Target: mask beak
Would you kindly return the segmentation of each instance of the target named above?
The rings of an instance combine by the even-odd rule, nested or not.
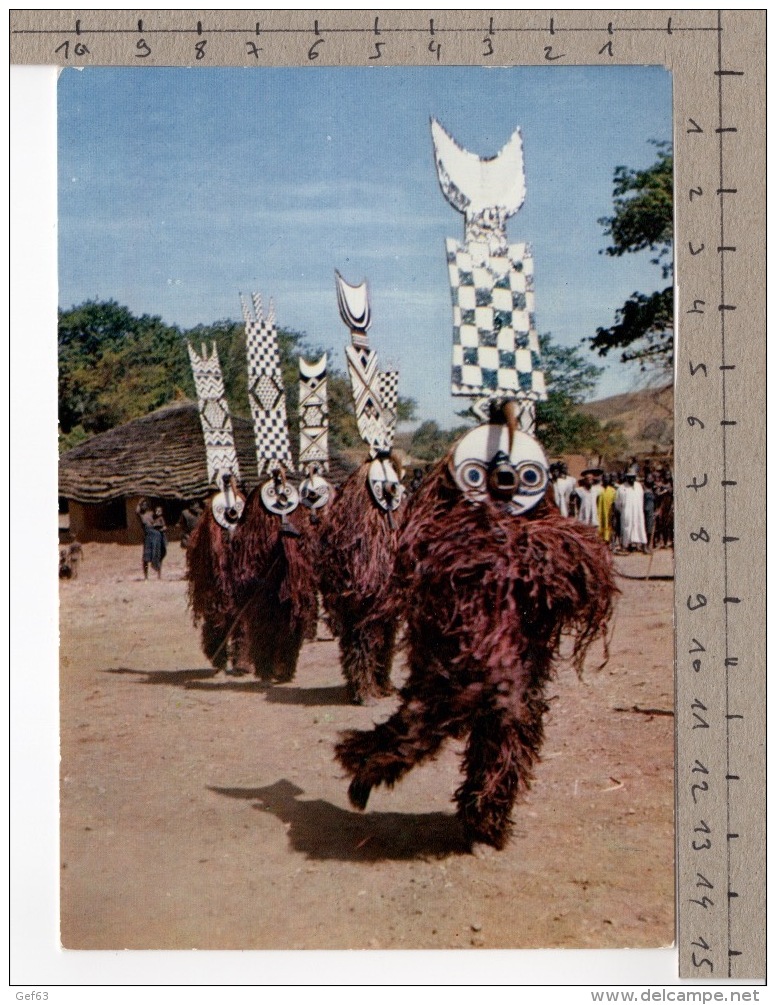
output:
[[[518,414],[517,403],[513,400],[509,400],[503,404],[502,409],[506,424],[509,431],[508,448],[508,453],[511,457],[514,441],[514,435],[518,425]]]
[[[491,493],[494,497],[502,499],[511,499],[518,487],[517,473],[511,463],[507,454],[503,451],[499,451],[494,457],[489,467],[488,474],[488,486]]]

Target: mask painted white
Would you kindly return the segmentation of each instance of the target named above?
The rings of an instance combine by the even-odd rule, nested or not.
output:
[[[301,482],[299,493],[300,499],[309,507],[315,510],[323,508],[329,500],[331,488],[328,482],[320,474],[314,473]]]
[[[494,461],[500,452],[504,457],[501,464],[507,485],[512,484],[513,488],[506,496],[510,509],[517,514],[526,513],[543,498],[549,479],[549,468],[546,456],[539,442],[528,434],[518,430],[514,431],[511,452],[509,448],[509,431],[506,425],[489,424],[480,426],[466,434],[456,445],[450,464],[450,470],[459,488],[473,501],[482,501],[490,495],[496,498],[504,498],[503,491],[495,492],[493,487]]]
[[[387,459],[374,459],[370,465],[368,475],[369,488],[376,503],[383,509],[387,511],[395,511],[401,503],[405,491],[400,479],[392,462]]]
[[[274,479],[270,479],[261,486],[261,499],[263,504],[268,511],[280,516],[288,515],[296,509],[299,504],[299,491],[290,483],[276,483]]]
[[[239,520],[244,508],[244,497],[230,489],[215,494],[211,501],[211,506],[214,518],[219,525],[228,530],[233,530]]]

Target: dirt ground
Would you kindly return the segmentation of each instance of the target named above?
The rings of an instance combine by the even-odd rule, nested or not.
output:
[[[516,835],[506,850],[465,852],[450,798],[459,781],[458,749],[451,743],[437,761],[414,770],[392,791],[374,790],[366,814],[353,811],[331,749],[340,729],[369,726],[391,714],[394,698],[366,708],[346,705],[336,644],[321,625],[318,640],[304,646],[295,681],[278,687],[215,673],[205,665],[186,606],[183,550],[172,544],[161,581],[141,579],[139,547],[86,544],[78,580],[61,583],[61,922],[64,947],[94,949],[421,949],[666,946],[673,941],[673,716],[671,552],[656,553],[648,580],[622,578],[609,663],[600,672],[601,646],[592,647],[583,682],[564,664],[551,688],[543,758],[531,796],[515,810]],[[635,578],[647,572],[646,556],[618,557],[618,568]]]

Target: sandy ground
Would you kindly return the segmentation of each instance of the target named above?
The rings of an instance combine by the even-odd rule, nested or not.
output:
[[[61,920],[64,947],[95,949],[239,949],[657,947],[673,942],[673,716],[671,552],[655,555],[650,580],[622,578],[610,662],[600,671],[601,646],[591,649],[583,682],[564,664],[552,686],[543,757],[533,791],[516,810],[516,835],[507,849],[465,851],[450,799],[459,781],[458,749],[451,743],[436,762],[416,769],[393,791],[374,790],[365,815],[351,810],[332,748],[340,729],[369,726],[392,712],[393,698],[367,708],[346,705],[336,646],[321,626],[319,641],[305,644],[294,682],[277,687],[215,673],[205,665],[186,607],[183,551],[172,544],[161,581],[141,579],[140,548],[87,544],[78,580],[61,583]],[[618,558],[620,569],[637,578],[648,570],[645,556]]]

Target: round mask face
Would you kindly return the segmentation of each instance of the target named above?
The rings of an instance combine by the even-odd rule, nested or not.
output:
[[[529,434],[518,430],[514,432],[511,453],[509,449],[509,429],[504,425],[489,424],[480,426],[466,434],[456,445],[449,467],[457,485],[465,495],[476,502],[489,497],[506,503],[513,513],[522,514],[534,507],[543,498],[549,479],[548,461],[540,444]]]
[[[392,461],[386,459],[374,459],[370,465],[368,475],[368,482],[371,493],[378,506],[386,511],[392,512],[398,508],[404,495],[404,489]]]
[[[299,493],[302,503],[310,508],[315,510],[323,508],[329,500],[331,488],[328,482],[320,474],[312,474],[301,483]]]
[[[269,512],[281,516],[286,516],[295,510],[299,504],[299,494],[296,488],[288,482],[284,487],[281,483],[276,486],[274,479],[270,479],[262,485],[260,492],[262,503]]]
[[[239,520],[244,508],[244,500],[242,496],[229,490],[217,493],[211,500],[211,506],[214,518],[219,525],[228,530],[233,530]]]

